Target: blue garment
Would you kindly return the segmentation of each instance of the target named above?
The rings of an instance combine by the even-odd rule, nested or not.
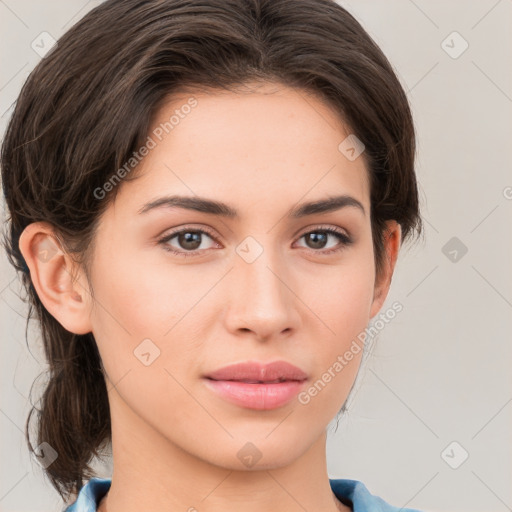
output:
[[[362,482],[354,480],[344,479],[330,479],[331,489],[340,501],[352,507],[353,512],[420,512],[414,509],[397,508],[388,504],[380,498],[371,494]],[[81,489],[75,502],[67,507],[64,512],[96,512],[99,502],[110,488],[111,483],[111,479],[95,478],[90,479]]]

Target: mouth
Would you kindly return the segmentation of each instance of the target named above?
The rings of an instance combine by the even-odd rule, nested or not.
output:
[[[279,361],[267,364],[263,364],[256,362],[239,363],[222,368],[203,377],[208,388],[221,398],[231,403],[244,408],[259,410],[269,410],[279,408],[290,402],[304,386],[308,378],[307,374],[297,367],[284,361]]]
[[[299,380],[290,379],[286,379],[282,378],[283,379],[267,380],[260,380],[238,379],[215,379],[208,377],[207,378],[214,381],[234,382],[238,382],[250,384],[277,384],[283,382],[291,382],[295,381],[300,382]]]
[[[285,361],[276,361],[268,363],[262,363],[255,361],[244,361],[246,362],[237,363],[226,366],[209,373],[205,377],[215,380],[230,381],[244,381],[250,383],[276,383],[284,381],[300,381],[305,380],[308,376],[305,372],[298,367]]]

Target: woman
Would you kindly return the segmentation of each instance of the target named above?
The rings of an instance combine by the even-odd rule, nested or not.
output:
[[[10,216],[5,244],[12,264],[19,270],[40,323],[50,376],[37,414],[37,449],[28,442],[71,511],[255,510],[389,511],[397,509],[370,493],[361,481],[328,478],[326,467],[326,427],[345,404],[368,345],[363,342],[366,325],[383,308],[401,244],[421,228],[414,163],[414,128],[407,99],[386,57],[350,14],[331,0],[107,0],[71,28],[33,71],[20,95],[2,147],[2,180]],[[90,461],[112,449],[113,478],[95,478]]]

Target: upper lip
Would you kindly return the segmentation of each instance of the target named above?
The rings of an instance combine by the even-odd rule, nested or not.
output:
[[[306,373],[299,368],[285,361],[277,361],[269,363],[262,363],[251,361],[237,363],[218,369],[205,376],[210,379],[217,380],[251,381],[258,382],[283,381],[287,380],[302,381],[308,378]]]

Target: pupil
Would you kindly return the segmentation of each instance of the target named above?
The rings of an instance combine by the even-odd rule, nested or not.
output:
[[[313,242],[314,248],[323,248],[326,242],[327,237],[327,233],[312,233],[310,234],[309,235],[309,240]]]
[[[197,249],[200,245],[200,239],[201,233],[196,233],[186,232],[179,235],[179,240],[180,244],[184,244],[184,248],[187,248],[192,250]],[[192,246],[188,245],[192,243]]]

